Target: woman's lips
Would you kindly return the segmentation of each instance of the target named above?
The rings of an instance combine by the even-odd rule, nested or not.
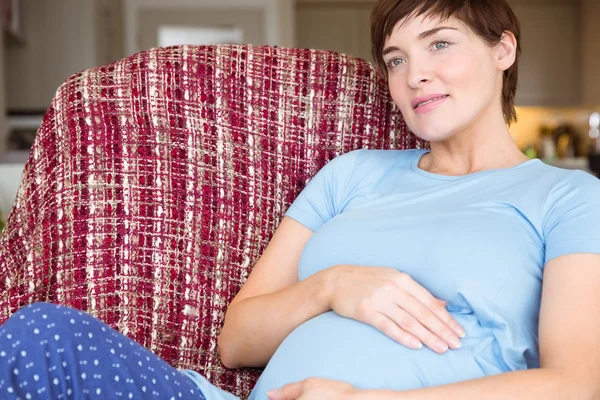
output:
[[[442,97],[431,101],[426,104],[417,106],[414,110],[417,114],[421,114],[426,113],[435,109],[436,108],[445,101],[448,97],[448,95],[446,95]]]

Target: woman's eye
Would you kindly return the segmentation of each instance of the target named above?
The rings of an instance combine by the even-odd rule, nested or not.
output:
[[[404,61],[404,60],[400,58],[392,58],[388,63],[388,67],[392,68],[397,66],[405,62]]]
[[[433,44],[435,49],[438,50],[440,50],[449,46],[449,42],[442,41],[438,41]]]

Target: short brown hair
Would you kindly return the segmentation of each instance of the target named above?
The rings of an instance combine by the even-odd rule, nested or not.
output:
[[[491,46],[498,44],[504,32],[509,31],[513,33],[517,41],[517,49],[515,62],[508,70],[504,71],[502,98],[502,105],[504,118],[507,124],[516,121],[516,113],[514,107],[514,100],[516,92],[518,79],[518,64],[521,52],[520,37],[520,23],[508,4],[505,0],[378,0],[374,7],[371,17],[371,32],[372,56],[378,68],[387,76],[387,71],[382,54],[385,41],[391,34],[396,24],[407,17],[424,15],[428,17],[438,17],[445,20],[451,17],[456,18],[465,24],[482,39]]]

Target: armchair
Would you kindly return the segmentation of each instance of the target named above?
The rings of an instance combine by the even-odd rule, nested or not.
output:
[[[312,176],[331,158],[357,148],[401,149],[427,146],[407,131],[406,124],[390,99],[384,79],[366,61],[326,51],[291,49],[262,46],[180,46],[143,51],[112,64],[76,73],[60,86],[45,115],[23,173],[17,197],[0,240],[0,324],[22,306],[39,301],[59,303],[87,311],[152,350],[177,368],[195,369],[217,385],[246,399],[261,371],[255,369],[227,370],[220,362],[216,341],[228,305],[244,282],[290,204]]]

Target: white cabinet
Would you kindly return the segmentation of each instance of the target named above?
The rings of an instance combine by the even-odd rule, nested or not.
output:
[[[510,0],[510,4],[521,24],[522,38],[521,42],[523,51],[519,68],[519,84],[516,97],[516,104],[524,106],[570,106],[580,104],[581,100],[581,26],[580,21],[581,5],[579,1],[567,0],[563,1],[559,0]]]

